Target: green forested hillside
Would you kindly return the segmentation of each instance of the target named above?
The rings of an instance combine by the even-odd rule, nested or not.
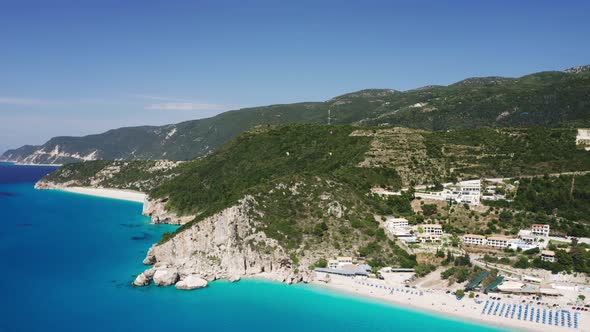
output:
[[[550,223],[553,229],[572,235],[587,234],[589,203],[586,198],[589,180],[582,176],[575,179],[579,182],[571,192],[571,176],[542,178],[543,174],[590,170],[590,153],[575,146],[575,130],[538,128],[526,129],[474,129],[437,132],[399,128],[375,128],[351,126],[300,125],[261,126],[240,135],[203,159],[158,168],[152,161],[121,162],[89,162],[67,165],[42,180],[63,183],[74,181],[76,185],[88,185],[87,176],[94,180],[102,178],[100,185],[121,188],[136,188],[147,190],[151,198],[165,199],[167,209],[182,215],[196,215],[195,219],[176,230],[181,232],[205,218],[233,205],[246,196],[253,198],[252,218],[258,222],[257,227],[284,247],[299,255],[304,248],[315,248],[315,253],[326,249],[357,253],[377,266],[394,265],[413,266],[417,261],[391,242],[380,227],[375,215],[404,215],[412,222],[440,221],[448,232],[463,233],[462,222],[451,222],[465,209],[461,206],[438,211],[417,213],[412,209],[413,191],[385,199],[370,195],[370,189],[375,186],[396,189],[406,186],[481,177],[514,177],[536,175],[542,177],[533,179],[522,178],[515,202],[498,202],[513,211],[527,211],[522,213],[495,210],[494,214],[476,214],[466,209],[466,217],[483,231],[497,229],[512,232],[538,221]],[[170,239],[175,234],[167,234],[162,241]]]
[[[309,102],[258,107],[226,112],[210,118],[157,127],[136,127],[115,129],[102,134],[82,137],[55,137],[42,146],[27,146],[5,152],[0,159],[28,163],[62,163],[96,159],[155,159],[190,160],[206,155],[242,132],[260,124],[312,123],[321,124],[351,124],[377,126],[399,126],[431,130],[540,126],[545,127],[590,127],[590,72],[583,70],[573,70],[564,72],[543,72],[516,78],[489,77],[468,79],[448,86],[431,86],[403,92],[385,89],[370,89],[347,94],[322,102]],[[328,109],[331,115],[328,121]]]
[[[372,185],[378,185],[399,188],[401,184],[399,177],[392,168],[360,168],[356,165],[362,161],[371,141],[369,137],[350,136],[356,128],[348,126],[293,125],[290,126],[263,126],[239,136],[208,157],[198,161],[186,163],[178,168],[180,175],[160,186],[150,193],[153,197],[170,197],[168,208],[183,214],[208,214],[236,201],[246,194],[271,189],[265,184],[295,177],[325,177],[338,180],[366,192]]]

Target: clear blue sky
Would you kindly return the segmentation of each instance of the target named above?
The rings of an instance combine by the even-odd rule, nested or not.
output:
[[[543,70],[557,70],[590,63],[590,1],[498,1],[425,1],[419,0],[383,1],[169,1],[0,0],[0,150],[26,143],[40,144],[51,136],[89,134],[120,126],[169,123],[209,116],[224,110],[250,106],[311,100],[324,100],[343,93],[365,88],[390,88],[403,90],[430,84],[448,84],[467,77],[492,75],[517,76]]]

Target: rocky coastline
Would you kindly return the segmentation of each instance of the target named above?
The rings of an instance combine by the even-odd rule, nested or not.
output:
[[[234,282],[243,278],[258,277],[286,283],[311,282],[314,275],[307,271],[297,271],[287,252],[274,239],[268,238],[260,228],[255,207],[256,203],[253,197],[247,196],[233,206],[202,220],[165,242],[152,245],[143,261],[149,268],[138,275],[132,284],[139,287],[150,285],[152,281],[157,286],[174,286],[178,289],[188,290],[206,287],[208,282],[220,279],[224,279]],[[142,214],[151,218],[153,224],[163,224],[182,225],[194,219],[196,216],[179,216],[165,209],[166,199],[154,199],[144,196]],[[74,181],[62,183],[40,181],[35,185],[35,189],[47,189],[66,190],[78,184]]]

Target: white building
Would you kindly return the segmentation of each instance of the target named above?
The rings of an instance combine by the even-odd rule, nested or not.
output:
[[[481,179],[474,180],[462,181],[455,184],[445,184],[443,191],[437,192],[416,192],[416,197],[424,198],[428,199],[449,201],[460,204],[479,205],[481,200]]]
[[[337,259],[328,261],[328,265],[327,267],[331,269],[338,269],[344,267],[344,266],[353,264],[353,260],[352,257],[337,257]]]
[[[338,262],[337,260],[329,260],[328,263],[327,268],[332,269],[337,269],[339,267]]]
[[[479,246],[483,246],[486,245],[486,240],[485,236],[473,234],[465,234],[462,238],[463,243],[467,245]]]
[[[397,238],[412,237],[411,229],[409,223],[407,219],[403,218],[388,217],[385,222],[385,229],[391,234],[397,237]]]
[[[541,252],[541,257],[540,255],[541,260],[549,262],[556,262],[556,258],[555,253],[556,252],[548,250],[544,250],[542,251]]]
[[[550,232],[550,226],[546,224],[533,224],[531,230],[532,234],[535,235],[543,237],[548,237]]]
[[[424,233],[429,234],[442,235],[443,233],[442,229],[442,225],[438,224],[424,224],[420,226],[422,229]]]
[[[576,144],[584,146],[585,150],[590,150],[590,129],[578,129],[576,140]]]
[[[402,218],[388,217],[385,222],[385,224],[388,229],[392,229],[408,227],[409,225],[408,220],[404,218]]]
[[[488,237],[486,240],[486,245],[491,247],[498,248],[505,248],[509,247],[511,242],[514,239],[502,236],[491,236],[493,237]]]
[[[466,234],[462,237],[462,241],[465,245],[478,246],[486,246],[495,248],[499,249],[510,248],[515,250],[519,248],[523,250],[527,250],[532,249],[537,247],[541,249],[543,248],[542,244],[537,242],[532,243],[517,239],[501,236],[492,236],[487,238],[481,235],[471,234]]]
[[[479,195],[481,192],[481,179],[478,179],[474,180],[462,181],[457,184],[457,189],[464,194],[471,194],[476,193]]]

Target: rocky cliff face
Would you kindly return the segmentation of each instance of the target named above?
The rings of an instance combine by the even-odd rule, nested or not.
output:
[[[147,285],[161,269],[166,276],[178,274],[174,281],[184,287],[186,279],[196,276],[207,280],[226,279],[233,281],[246,276],[261,276],[284,282],[291,283],[303,281],[308,282],[311,276],[306,272],[296,273],[293,268],[292,262],[284,249],[274,240],[267,237],[264,232],[257,230],[259,225],[256,219],[260,214],[254,209],[255,203],[254,198],[247,196],[237,204],[201,221],[164,243],[152,246],[149,251],[143,263],[154,266],[138,276],[134,284],[138,286]]]
[[[69,187],[78,186],[78,182],[76,181],[70,181],[62,183],[57,183],[50,181],[39,181],[35,184],[34,188],[37,189],[64,189]]]
[[[149,197],[144,201],[142,214],[151,218],[153,224],[164,224],[181,225],[186,223],[194,219],[195,215],[187,216],[179,216],[172,212],[167,211],[165,207],[165,203],[167,202],[167,199],[150,199]]]

